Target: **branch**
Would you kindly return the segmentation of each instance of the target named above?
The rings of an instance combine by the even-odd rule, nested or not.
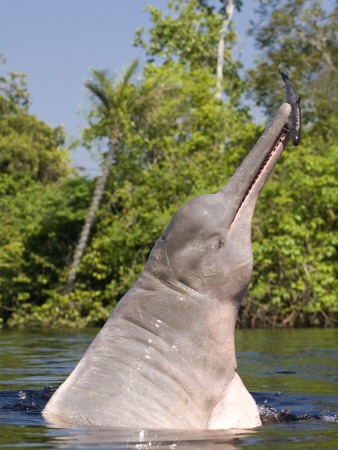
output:
[[[225,33],[227,32],[229,24],[231,20],[234,9],[234,5],[233,0],[229,0],[226,2],[225,13],[225,18],[222,25],[220,32],[220,37],[218,45],[217,60],[217,71],[216,76],[217,80],[216,85],[216,91],[215,95],[216,99],[221,99],[221,90],[223,75],[224,48],[224,43]]]

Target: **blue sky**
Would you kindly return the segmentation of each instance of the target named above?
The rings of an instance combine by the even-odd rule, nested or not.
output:
[[[32,98],[31,112],[51,126],[64,125],[67,132],[76,137],[79,129],[87,126],[83,115],[84,109],[88,104],[84,83],[89,75],[90,68],[101,69],[109,69],[111,74],[118,73],[136,57],[144,57],[143,51],[132,46],[135,30],[139,27],[150,28],[149,14],[142,11],[146,5],[151,4],[164,11],[168,0],[0,0],[0,51],[7,58],[6,71],[25,72],[28,76],[28,88]],[[237,24],[237,31],[240,37],[241,60],[247,66],[252,62],[253,50],[252,42],[245,35],[252,18],[255,2],[246,0],[240,13],[235,12],[233,19]],[[81,148],[72,152],[73,164],[87,167],[89,175],[95,173],[96,164],[90,157],[87,151]]]

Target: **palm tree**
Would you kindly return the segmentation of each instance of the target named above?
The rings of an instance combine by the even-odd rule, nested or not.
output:
[[[136,59],[129,67],[123,76],[121,80],[109,78],[104,71],[93,71],[94,78],[87,82],[86,86],[94,97],[94,100],[98,102],[97,111],[101,119],[111,127],[110,142],[110,147],[105,159],[101,175],[97,181],[87,217],[79,238],[76,248],[72,265],[67,281],[65,291],[67,295],[71,293],[76,276],[77,269],[79,265],[86,247],[90,231],[94,220],[95,214],[102,198],[105,188],[107,180],[119,140],[123,112],[127,108],[131,108],[134,102],[135,98],[129,94],[130,79],[137,69],[138,62]]]

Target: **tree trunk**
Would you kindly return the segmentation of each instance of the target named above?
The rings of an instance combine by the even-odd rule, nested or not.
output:
[[[101,176],[97,182],[92,200],[89,210],[88,215],[83,228],[77,245],[75,250],[75,254],[71,270],[70,271],[66,285],[65,292],[66,296],[71,293],[76,276],[76,272],[86,247],[91,227],[93,223],[96,211],[102,198],[110,169],[114,158],[116,146],[118,142],[119,130],[119,124],[115,121],[114,129],[114,133],[110,141],[110,149],[106,158]]]
[[[220,37],[218,45],[217,59],[216,86],[215,97],[220,100],[222,96],[222,86],[223,72],[224,50],[224,43],[225,33],[226,33],[231,19],[233,14],[234,8],[234,4],[233,0],[227,0],[225,8],[225,16],[220,32]]]

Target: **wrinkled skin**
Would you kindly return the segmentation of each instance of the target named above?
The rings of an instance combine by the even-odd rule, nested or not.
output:
[[[86,424],[120,427],[194,429],[217,428],[251,428],[261,424],[256,404],[237,374],[234,338],[234,330],[238,310],[252,275],[251,222],[257,198],[265,182],[289,140],[289,131],[284,128],[290,113],[290,105],[283,104],[275,118],[248,156],[227,184],[218,193],[198,196],[184,204],[175,214],[166,230],[154,246],[146,266],[137,282],[122,299],[73,372],[55,393],[43,412],[45,418],[52,423],[65,425]]]

